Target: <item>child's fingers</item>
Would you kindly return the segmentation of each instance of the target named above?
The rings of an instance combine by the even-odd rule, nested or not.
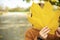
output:
[[[46,27],[48,26],[44,27],[41,31],[43,31],[49,27]]]
[[[47,30],[44,34],[45,35],[47,35],[50,31],[51,30]]]
[[[50,30],[48,27],[44,27],[40,32],[44,33],[43,34]]]
[[[44,30],[43,33],[45,33],[51,29],[48,28]]]
[[[60,27],[58,27],[58,31],[60,32]]]
[[[56,34],[59,38],[60,36],[60,35],[57,31]]]
[[[50,31],[51,30],[47,27],[44,27],[39,33],[42,38],[47,38],[48,34]]]

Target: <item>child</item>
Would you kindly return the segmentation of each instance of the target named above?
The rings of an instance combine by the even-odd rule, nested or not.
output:
[[[45,24],[43,24],[45,22],[47,25],[49,18],[47,19],[46,18],[44,20],[41,20],[42,18],[41,17],[43,16],[41,16],[42,14],[39,15],[39,13],[42,13],[42,11],[41,10],[44,8],[45,5],[43,4],[44,2],[42,1],[42,3],[39,4],[41,7],[40,9],[38,8],[39,6],[34,4],[34,5],[31,5],[34,6],[35,5],[38,10],[37,10],[39,13],[36,12],[36,10],[34,8],[35,12],[33,13],[33,9],[31,10],[32,11],[32,14],[31,14],[32,19],[31,20],[29,20],[32,23],[33,27],[27,31],[25,36],[25,40],[60,40],[60,27],[57,28],[58,22],[55,22],[53,23],[53,26],[50,27],[50,24],[48,24],[48,26],[45,26]],[[48,14],[44,14],[44,16],[47,15],[49,17]],[[47,11],[47,13],[48,13],[48,11],[49,9],[47,8],[48,10],[44,10]],[[41,25],[44,25],[44,27],[42,27]],[[56,25],[54,25],[54,23],[56,23]],[[41,22],[44,21],[43,23]],[[54,20],[54,18],[52,20]],[[52,29],[52,32],[51,29]],[[41,9],[41,8],[43,8]],[[37,15],[38,14],[38,16]],[[51,15],[50,16],[51,17]],[[53,26],[55,26],[53,27]],[[41,9],[41,10],[40,10]],[[39,10],[40,10],[40,11]],[[44,13],[44,12],[43,12]],[[35,14],[34,14],[35,13]],[[37,14],[36,13],[37,13]],[[52,13],[53,14],[53,13]],[[58,17],[57,18],[58,18]],[[41,19],[40,18],[41,18]],[[32,19],[33,19],[33,20]],[[46,20],[45,20],[46,19]],[[32,21],[31,20],[32,20]],[[47,20],[47,21],[46,20]],[[58,21],[58,20],[57,20]],[[46,21],[46,22],[45,21]],[[55,27],[56,26],[56,27]]]

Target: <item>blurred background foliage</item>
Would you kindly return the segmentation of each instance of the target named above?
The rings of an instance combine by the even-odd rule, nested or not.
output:
[[[1,7],[0,5],[0,11],[5,11],[14,12],[25,12],[29,11],[29,8],[26,9],[18,7],[18,6],[15,8],[10,9],[10,8],[6,6],[4,10],[3,9],[2,5]],[[52,5],[55,5],[60,7],[60,0],[49,0],[50,1]],[[26,1],[28,4],[31,0],[24,0],[22,1]],[[48,1],[48,0],[44,0],[44,1]],[[38,0],[40,1],[42,0]],[[32,0],[33,1],[35,0]]]

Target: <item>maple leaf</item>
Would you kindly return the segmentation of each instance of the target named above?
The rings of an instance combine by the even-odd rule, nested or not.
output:
[[[53,6],[49,3],[51,2],[47,2],[43,5],[45,6],[42,8],[37,4],[33,3],[33,4],[30,9],[31,11],[32,17],[30,17],[28,18],[31,23],[36,27],[33,27],[39,29],[40,27],[40,29],[46,26],[47,26],[52,30],[51,33],[54,33],[58,26],[58,13],[57,12],[53,10]],[[54,29],[53,30],[53,28],[54,28]]]

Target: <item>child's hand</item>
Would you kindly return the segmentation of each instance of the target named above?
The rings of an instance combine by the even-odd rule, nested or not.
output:
[[[40,36],[40,38],[45,39],[47,38],[48,34],[50,31],[50,30],[47,26],[45,27],[39,32]]]
[[[56,32],[56,36],[59,37],[60,37],[60,28],[59,26]]]

